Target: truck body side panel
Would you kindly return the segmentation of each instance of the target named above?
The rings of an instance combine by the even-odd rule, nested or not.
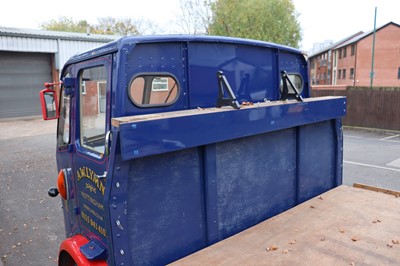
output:
[[[110,210],[110,218],[122,224],[123,230],[116,228],[115,233],[121,233],[120,241],[128,243],[129,252],[122,256],[115,250],[115,263],[142,264],[165,264],[231,236],[277,214],[289,209],[310,198],[333,188],[341,183],[342,173],[334,167],[336,158],[340,158],[342,151],[341,138],[336,138],[337,127],[341,126],[334,117],[341,116],[341,112],[328,115],[321,111],[321,121],[302,124],[293,127],[285,126],[276,130],[257,131],[257,126],[252,127],[253,133],[235,137],[222,134],[219,127],[209,127],[209,135],[216,131],[227,139],[203,143],[201,137],[197,138],[197,144],[184,146],[185,142],[178,148],[163,151],[157,154],[143,154],[127,157],[123,154],[128,140],[141,139],[140,143],[146,143],[140,130],[141,123],[145,124],[152,121],[141,120],[139,115],[135,121],[120,124],[118,134],[122,154],[116,156],[115,166],[121,170],[114,172],[114,179],[119,181],[118,189],[112,185],[111,198],[126,199],[124,208],[117,207]],[[166,115],[157,123],[181,136],[185,123],[177,127],[169,125],[168,121],[173,119]],[[154,139],[161,139],[158,133],[163,131],[146,128],[145,132],[154,132]],[[225,119],[230,120],[229,114],[218,120],[223,128]],[[241,118],[243,128],[247,127],[249,122]],[[324,100],[327,101],[341,101],[343,106],[343,98]],[[154,145],[159,149],[157,142],[149,141],[149,145]],[[125,131],[134,124],[135,131]],[[163,140],[173,140],[169,134]],[[197,114],[197,118],[208,115]],[[214,121],[206,118],[203,122]]]

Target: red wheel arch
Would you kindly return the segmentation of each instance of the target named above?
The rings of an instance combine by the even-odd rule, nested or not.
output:
[[[103,260],[95,260],[91,261],[86,258],[80,251],[80,247],[88,243],[90,241],[82,235],[76,235],[66,239],[61,243],[60,247],[59,254],[64,254],[64,256],[59,256],[60,262],[59,260],[59,265],[69,266],[71,262],[70,263],[70,258],[72,258],[74,263],[79,266],[108,266],[107,262]],[[61,261],[65,256],[65,251],[70,257],[65,263]]]

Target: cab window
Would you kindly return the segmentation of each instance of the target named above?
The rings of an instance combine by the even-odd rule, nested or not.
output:
[[[64,86],[61,87],[60,96],[60,111],[59,109],[60,115],[58,125],[57,142],[57,146],[59,147],[63,147],[70,143],[70,95],[67,95],[65,92]],[[70,77],[70,76],[69,72],[63,77],[66,78]]]
[[[107,77],[106,66],[97,66],[95,67],[87,68],[80,71],[79,77],[80,85],[80,126],[81,131],[80,138],[81,145],[85,148],[100,153],[104,153],[105,146],[106,114],[106,99]]]
[[[299,93],[301,93],[303,89],[303,80],[300,74],[299,74],[289,73],[291,74],[287,74],[287,75],[289,79],[296,88],[297,89]],[[295,93],[292,87],[288,84],[288,93],[291,94],[295,94]],[[283,92],[283,81],[281,78],[280,85],[280,91]]]
[[[177,100],[179,93],[179,85],[175,78],[169,75],[141,75],[134,78],[131,83],[129,89],[128,93],[131,100],[136,106],[141,107],[146,107],[165,106],[173,104]]]

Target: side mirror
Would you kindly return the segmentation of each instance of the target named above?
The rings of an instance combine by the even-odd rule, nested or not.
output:
[[[59,118],[59,114],[57,96],[54,90],[47,89],[43,89],[45,90],[40,91],[40,95],[42,110],[43,119],[46,120],[58,119]]]

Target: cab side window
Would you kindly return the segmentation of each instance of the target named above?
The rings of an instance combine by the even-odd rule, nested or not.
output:
[[[107,70],[105,66],[97,66],[95,67],[87,68],[80,71],[79,75],[80,87],[80,142],[83,147],[99,153],[104,153],[105,145],[106,115],[106,100],[107,76]]]
[[[136,106],[141,107],[150,107],[167,106],[173,104],[177,99],[179,95],[179,84],[173,76],[167,75],[157,75],[148,74],[135,77],[131,82],[130,87],[128,92],[131,100]]]
[[[303,80],[300,74],[292,73],[288,73],[287,75],[290,80],[294,86],[295,86],[299,93],[301,93],[303,90]],[[288,85],[288,93],[294,95],[295,93],[292,87]],[[281,78],[280,84],[280,88],[281,94],[283,91],[283,81]]]
[[[70,141],[70,95],[65,94],[65,90],[64,86],[61,87],[60,98],[60,114],[58,126],[57,141],[57,146],[60,148],[65,147]],[[70,76],[69,72],[63,77],[66,78],[70,77]]]

